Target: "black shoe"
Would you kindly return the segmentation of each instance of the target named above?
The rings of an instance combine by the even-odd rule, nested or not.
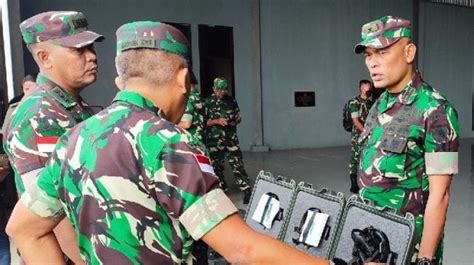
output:
[[[251,189],[249,188],[245,190],[244,191],[243,204],[247,205],[249,202],[251,195]]]

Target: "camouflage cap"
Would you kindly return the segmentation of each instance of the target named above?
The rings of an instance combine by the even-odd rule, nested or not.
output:
[[[131,49],[144,48],[158,49],[184,57],[189,62],[189,43],[184,34],[174,27],[164,23],[149,21],[136,21],[122,25],[116,32],[117,40],[117,55],[124,51]]]
[[[214,79],[213,84],[214,82],[213,89],[218,90],[226,90],[228,86],[228,83],[226,79],[222,77],[218,77]]]
[[[27,19],[20,24],[20,29],[24,42],[28,45],[47,41],[56,45],[74,48],[79,48],[87,46],[97,41],[102,41],[104,37],[94,32],[87,30],[88,23],[83,13],[74,11],[51,11],[47,12],[41,13]]]
[[[387,47],[391,45],[403,37],[411,38],[412,34],[411,24],[409,20],[404,19],[392,16],[385,16],[370,22],[363,25],[361,35],[362,41],[356,45],[354,49],[355,53],[360,53],[364,51],[366,47],[372,47],[376,49],[379,49]]]

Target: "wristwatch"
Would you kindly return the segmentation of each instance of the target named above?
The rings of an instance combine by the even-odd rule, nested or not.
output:
[[[433,265],[435,264],[433,260],[426,258],[428,257],[422,257],[424,258],[420,258],[416,260],[416,264],[419,265]]]

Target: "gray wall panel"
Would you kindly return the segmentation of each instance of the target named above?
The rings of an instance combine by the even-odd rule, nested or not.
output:
[[[412,19],[412,1],[407,0],[389,1],[365,0],[352,1],[310,0],[289,1],[262,0],[262,12],[261,17],[263,93],[264,121],[264,141],[270,148],[279,149],[347,145],[351,136],[342,129],[342,108],[346,101],[358,93],[358,81],[369,77],[362,56],[354,54],[353,48],[360,38],[360,27],[366,22],[387,14],[396,15]],[[293,92],[299,90],[316,91],[316,107],[294,108]]]
[[[116,75],[114,63],[115,49],[115,31],[121,24],[136,20],[155,20],[191,24],[192,31],[193,53],[197,53],[198,42],[197,29],[198,24],[233,26],[234,38],[234,68],[236,92],[236,97],[242,112],[243,120],[238,129],[242,147],[245,151],[258,140],[258,133],[261,122],[255,118],[260,110],[260,99],[254,98],[254,91],[259,85],[259,72],[260,66],[256,61],[259,47],[253,29],[258,27],[257,18],[253,12],[256,1],[251,0],[243,1],[205,0],[196,1],[186,0],[175,1],[171,0],[140,0],[128,1],[106,0],[86,0],[82,1],[64,0],[21,0],[22,19],[25,19],[37,13],[49,10],[75,10],[84,12],[89,21],[90,28],[106,36],[106,41],[95,46],[99,57],[99,76],[97,82],[85,90],[83,95],[90,103],[108,105],[117,91],[113,82]],[[193,55],[195,73],[199,73],[198,56]],[[32,61],[27,59],[26,64],[31,68]]]
[[[360,79],[369,78],[362,56],[353,53],[353,47],[360,37],[360,28],[363,23],[387,14],[413,19],[413,0],[378,1],[374,0],[260,0],[261,31],[258,31],[259,11],[258,0],[205,0],[201,1],[143,0],[128,1],[100,0],[73,1],[69,0],[21,0],[22,19],[44,10],[76,9],[82,11],[88,16],[92,28],[106,36],[106,42],[97,45],[101,69],[98,81],[84,92],[86,99],[95,104],[108,104],[116,91],[113,84],[115,73],[113,60],[115,52],[115,29],[123,23],[140,19],[158,20],[191,24],[192,32],[194,71],[199,72],[197,24],[232,26],[234,31],[234,57],[236,96],[243,114],[243,121],[238,130],[242,148],[247,151],[251,145],[259,145],[262,140],[261,129],[263,125],[263,143],[273,149],[282,149],[349,145],[349,134],[342,130],[341,119],[342,107],[346,100],[358,93],[357,84]],[[463,137],[474,136],[471,130],[471,94],[474,70],[472,65],[474,57],[473,9],[425,3],[421,0],[419,26],[419,64],[424,78],[452,101],[459,113]],[[294,108],[293,92],[300,90],[316,91],[316,107]],[[260,54],[262,71],[263,123],[260,117]],[[440,28],[447,29],[440,34]],[[259,49],[259,35],[262,49]]]
[[[474,9],[454,6],[428,3],[424,3],[421,7],[420,23],[421,29],[423,29],[420,40],[420,49],[419,66],[425,80],[435,88],[442,92],[455,107],[458,113],[462,137],[474,137],[471,125],[472,117],[472,101],[471,96],[474,86]]]

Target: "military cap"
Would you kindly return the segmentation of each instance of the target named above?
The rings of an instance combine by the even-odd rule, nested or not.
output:
[[[157,49],[182,56],[189,62],[189,43],[186,37],[179,30],[172,26],[164,23],[151,21],[136,21],[122,25],[116,32],[117,42],[117,55],[124,51],[131,49],[146,48]]]
[[[228,83],[226,79],[222,77],[218,77],[214,79],[213,84],[214,82],[213,88],[217,90],[226,90],[228,86]]]
[[[74,11],[51,11],[47,12],[41,13],[27,19],[20,24],[20,29],[24,42],[28,45],[47,41],[56,45],[74,48],[79,48],[87,46],[97,41],[101,41],[105,38],[103,36],[87,29],[88,23],[83,13]]]
[[[392,16],[385,16],[378,19],[365,24],[362,26],[361,37],[362,41],[357,44],[354,49],[356,54],[363,52],[366,47],[371,47],[377,49],[379,49],[387,47],[398,41],[402,37],[412,38],[412,30],[410,21],[405,19]]]

